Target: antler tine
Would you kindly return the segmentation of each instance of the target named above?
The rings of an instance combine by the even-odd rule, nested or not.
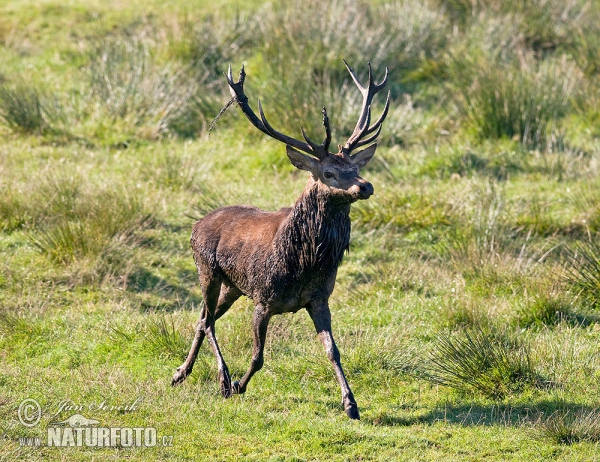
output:
[[[321,147],[319,145],[311,140],[306,133],[302,125],[301,128],[301,132],[303,136],[303,137],[311,148],[314,151],[318,150]]]
[[[326,133],[326,137],[322,145],[324,150],[328,152],[330,144],[331,144],[331,131],[330,127],[329,120],[325,107],[322,108],[323,121],[323,125],[325,129]]]
[[[302,133],[306,142],[300,141],[276,131],[268,122],[259,99],[258,104],[260,119],[254,112],[248,104],[248,98],[245,94],[243,88],[246,74],[243,65],[239,75],[238,83],[233,81],[232,69],[230,64],[226,76],[230,92],[233,98],[238,104],[244,114],[256,128],[275,139],[306,153],[310,154],[322,160],[328,155],[328,148],[331,137],[328,120],[325,113],[324,118],[324,123],[326,131],[326,139],[322,145],[319,145],[310,140],[302,127]]]
[[[361,112],[355,128],[352,134],[347,141],[341,148],[342,153],[348,155],[355,147],[363,146],[375,140],[380,131],[381,125],[385,119],[389,110],[390,96],[389,92],[383,112],[374,124],[370,126],[371,112],[371,104],[374,96],[386,85],[389,73],[387,66],[386,68],[385,75],[381,82],[377,85],[374,81],[372,69],[370,62],[368,64],[369,75],[368,76],[368,87],[363,85],[347,62],[343,61],[353,80],[361,93],[363,97],[363,102]],[[363,140],[365,136],[369,135],[376,131],[375,135]]]
[[[358,148],[359,147],[364,146],[376,140],[381,131],[382,125],[379,125],[376,129],[375,134],[367,138],[363,139],[359,141],[355,144],[354,148]]]
[[[383,122],[387,116],[389,110],[391,93],[389,90],[388,93],[384,109],[382,113],[375,123],[367,129],[363,135],[364,136],[371,134],[374,131],[380,128]]]
[[[368,91],[368,88],[364,87],[352,69],[345,60],[344,58],[343,61],[353,80],[363,95],[364,95],[365,91]],[[369,66],[370,68],[370,63]]]

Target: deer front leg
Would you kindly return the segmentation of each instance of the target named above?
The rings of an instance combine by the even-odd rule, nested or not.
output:
[[[241,394],[245,392],[249,381],[256,372],[262,368],[264,362],[264,358],[263,354],[267,330],[271,315],[269,310],[260,305],[256,305],[253,317],[253,353],[250,367],[246,373],[240,381],[233,384],[233,393]]]
[[[331,315],[327,302],[312,304],[307,308],[315,327],[319,338],[324,347],[328,357],[333,366],[337,380],[340,386],[342,395],[342,403],[348,417],[352,419],[360,419],[358,408],[343,371],[340,360],[340,354],[332,335],[331,328]]]

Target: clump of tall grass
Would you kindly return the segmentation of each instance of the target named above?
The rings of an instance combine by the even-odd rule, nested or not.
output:
[[[192,205],[192,211],[186,215],[193,220],[198,220],[202,218],[211,211],[224,206],[227,205],[227,202],[219,190],[212,187],[205,183],[195,185],[195,199]]]
[[[451,20],[467,28],[483,23],[493,18],[499,18],[509,17],[514,30],[513,35],[521,41],[523,45],[537,52],[546,52],[558,49],[563,51],[571,48],[580,32],[587,30],[597,16],[598,9],[593,3],[586,0],[535,0],[529,1],[509,0],[435,0],[437,4],[444,8]]]
[[[132,131],[151,138],[172,134],[187,136],[191,136],[204,130],[207,124],[205,113],[216,110],[217,105],[203,86],[205,75],[193,71],[191,65],[174,62],[160,64],[155,56],[156,52],[142,34],[108,39],[95,49],[91,56],[89,70],[91,95],[98,101],[101,112],[105,111],[113,123],[118,120]]]
[[[395,330],[395,335],[373,335],[369,330],[354,332],[350,335],[342,336],[337,339],[341,350],[344,369],[348,375],[355,376],[383,370],[388,371],[396,375],[406,375],[415,373],[418,369],[420,360],[419,347],[401,336]],[[322,380],[331,380],[335,375],[331,364],[319,344],[318,348],[310,353],[304,353],[302,357],[305,368],[303,372],[306,378],[310,377]]]
[[[183,361],[187,356],[193,335],[193,330],[190,328],[184,329],[184,333],[181,332],[181,325],[176,325],[175,318],[171,315],[168,320],[165,314],[150,317],[144,327],[144,341],[155,355],[162,357],[170,357]]]
[[[491,320],[480,306],[476,306],[471,302],[466,303],[462,302],[455,295],[449,299],[447,304],[441,307],[440,315],[436,320],[441,327],[452,330],[457,329],[464,329],[487,328],[491,325]]]
[[[34,86],[30,84],[21,83],[16,85],[8,86],[7,84],[0,86],[0,118],[6,126],[13,130],[25,133],[40,134],[49,129],[52,118],[51,107],[48,103],[48,99],[44,93]]]
[[[536,372],[528,345],[520,340],[510,338],[498,332],[477,327],[466,329],[455,334],[440,334],[430,353],[428,362],[424,369],[424,377],[431,382],[451,387],[465,393],[474,391],[493,399],[502,399],[506,396],[540,384],[540,380]]]
[[[531,55],[526,55],[519,61],[511,60],[504,62],[497,59],[470,57],[462,57],[450,65],[451,87],[458,110],[475,132],[482,139],[514,138],[529,147],[545,148],[549,136],[558,125],[561,118],[571,110],[572,103],[582,83],[581,71],[574,63],[567,59],[538,61]]]
[[[565,298],[551,294],[552,295],[541,295],[534,298],[531,302],[527,303],[519,308],[516,313],[516,321],[517,325],[523,328],[549,327],[557,325],[563,322],[571,322],[577,324],[585,324],[586,320],[585,316],[579,314],[574,311],[573,304]]]
[[[11,232],[24,226],[29,220],[28,206],[24,198],[10,186],[3,186],[0,190],[0,230],[6,232]]]
[[[115,188],[111,185],[94,189],[94,185],[86,183],[79,177],[64,177],[60,175],[52,175],[46,178],[36,178],[32,185],[19,190],[16,183],[11,185],[14,189],[9,201],[0,201],[0,222],[5,230],[24,229],[29,242],[35,250],[59,264],[85,263],[93,272],[92,276],[97,279],[120,275],[128,270],[131,263],[131,251],[145,242],[142,232],[154,223],[152,215],[147,212],[141,200],[124,188]]]
[[[16,181],[8,181],[2,188],[0,198],[0,225],[2,229],[9,232],[18,229],[27,228],[31,229],[41,225],[46,219],[63,215],[73,209],[75,199],[81,190],[82,183],[80,178],[57,174],[44,177],[28,177],[28,184],[24,185]]]
[[[390,146],[401,146],[406,147],[416,142],[420,133],[422,128],[426,125],[428,120],[421,108],[415,107],[410,95],[406,95],[403,103],[398,101],[391,107],[384,123],[378,143]],[[381,160],[380,153],[375,159]]]
[[[581,442],[585,442],[596,443],[600,441],[600,409],[583,409],[577,410],[569,409],[556,411],[546,418],[536,423],[535,428],[542,437],[548,438],[556,443],[569,445]]]
[[[167,35],[171,41],[167,50],[172,56],[185,63],[189,63],[192,67],[202,72],[207,72],[210,79],[223,83],[223,73],[227,65],[246,57],[254,46],[262,44],[263,38],[261,31],[261,24],[264,20],[263,14],[265,7],[255,12],[236,13],[231,16],[216,14],[211,14],[196,20],[186,18],[181,21],[172,22],[167,29]]]
[[[152,183],[174,190],[184,190],[197,189],[202,187],[202,180],[207,177],[211,166],[212,159],[198,159],[198,156],[188,153],[187,144],[185,144],[182,149],[170,150],[165,150],[152,157],[151,162],[143,164],[141,168],[141,173],[146,180]]]
[[[452,227],[447,230],[448,236],[436,245],[439,258],[448,263],[451,269],[462,275],[472,288],[484,291],[505,287],[512,291],[511,284],[522,284],[522,278],[518,275],[528,269],[531,261],[530,254],[527,248],[527,236],[519,240],[519,233],[513,229],[507,217],[505,192],[502,183],[489,181],[484,184],[474,184],[471,193],[462,202],[453,220],[461,226]]]
[[[582,299],[592,307],[597,308],[600,304],[600,246],[593,241],[573,244],[567,257],[566,279],[578,292]]]

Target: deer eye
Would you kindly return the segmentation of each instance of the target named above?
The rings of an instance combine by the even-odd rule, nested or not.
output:
[[[325,178],[329,179],[333,177],[334,175],[330,172],[325,172],[324,175]]]

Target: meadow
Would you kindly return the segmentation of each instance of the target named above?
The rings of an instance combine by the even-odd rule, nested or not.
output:
[[[4,0],[0,5],[0,460],[519,460],[600,461],[600,3],[586,0],[451,0],[238,2],[194,0]],[[335,144],[344,142],[354,128],[362,100],[342,63],[344,57],[364,80],[368,60],[379,77],[387,65],[392,102],[375,157],[361,175],[375,186],[375,195],[352,206],[352,240],[340,269],[331,304],[334,332],[346,374],[361,412],[361,421],[350,421],[344,413],[335,376],[305,311],[272,318],[262,368],[242,396],[220,397],[215,360],[204,344],[190,378],[171,388],[171,376],[187,354],[203,300],[189,244],[192,223],[216,207],[244,203],[271,210],[294,204],[308,177],[290,164],[282,145],[257,132],[233,104],[213,123],[230,98],[223,72],[245,66],[251,106],[260,98],[271,125],[297,138],[302,124],[313,140],[322,138],[320,107],[327,106]],[[155,447],[46,447],[46,427],[75,413],[61,408],[65,402],[81,407],[78,412],[106,427],[154,427],[160,437]],[[234,381],[246,371],[251,357],[251,300],[241,298],[216,326],[216,334]],[[20,423],[18,409],[24,399],[36,399],[42,410],[40,422],[31,428]],[[39,447],[26,438],[42,438]]]

